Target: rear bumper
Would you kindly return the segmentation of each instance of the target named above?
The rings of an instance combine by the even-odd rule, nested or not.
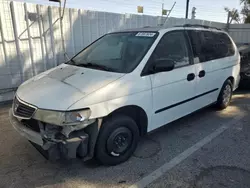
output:
[[[70,159],[71,158],[76,158],[76,156],[79,156],[83,158],[88,155],[88,144],[89,136],[82,130],[76,131],[69,136],[69,138],[62,137],[57,139],[53,138],[53,139],[43,136],[42,132],[37,132],[27,127],[12,114],[12,110],[10,110],[9,113],[9,118],[10,122],[15,130],[21,135],[36,145],[42,150],[46,153],[46,157],[50,160],[56,160],[62,158]]]

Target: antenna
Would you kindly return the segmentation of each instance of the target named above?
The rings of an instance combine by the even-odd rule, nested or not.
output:
[[[174,2],[173,6],[172,6],[167,15],[165,21],[163,25],[164,26],[166,22],[167,21],[170,14],[175,6],[176,2]]]

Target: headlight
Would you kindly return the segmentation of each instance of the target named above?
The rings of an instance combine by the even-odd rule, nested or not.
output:
[[[33,118],[39,120],[43,122],[57,125],[61,126],[68,125],[76,125],[84,122],[88,120],[91,114],[91,110],[90,109],[86,109],[70,111],[63,112],[59,111],[54,111],[37,109],[37,110],[35,113]]]
[[[91,113],[90,109],[84,109],[86,110],[76,111],[65,112],[65,120],[61,123],[66,124],[78,124],[86,120],[90,117]]]

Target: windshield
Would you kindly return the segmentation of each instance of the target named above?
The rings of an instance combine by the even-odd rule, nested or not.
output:
[[[93,43],[71,59],[72,60],[68,63],[77,66],[108,71],[123,73],[128,73],[134,70],[136,66],[137,66],[149,49],[157,36],[157,32],[124,32],[120,33],[114,33],[108,34]]]

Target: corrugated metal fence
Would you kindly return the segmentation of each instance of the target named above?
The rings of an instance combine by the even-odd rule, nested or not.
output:
[[[54,7],[18,2],[2,1],[0,3],[0,90],[0,102],[12,99],[15,89],[24,81],[30,78],[63,62],[64,58],[62,47],[59,16],[59,7]],[[175,25],[180,25],[184,23],[191,23],[209,25],[223,29],[227,26],[225,24],[200,20],[188,20],[176,18],[170,18],[166,21],[160,17],[144,15],[128,14],[119,14],[104,12],[100,12],[77,9],[66,9],[63,21],[64,40],[67,54],[71,57],[91,42],[100,36],[108,32],[121,29],[148,26],[156,26],[165,22],[164,27]],[[233,29],[233,35],[237,38],[238,36]]]
[[[248,43],[249,45],[250,41],[250,24],[231,24],[229,27],[229,33],[232,38],[233,38],[236,43],[240,44],[244,43]]]
[[[13,93],[12,91],[24,81],[34,76],[63,62],[64,60],[60,28],[59,11],[59,7],[54,7],[17,2],[1,1],[0,4],[0,86],[0,101],[12,99]],[[98,37],[108,32],[120,29],[148,26],[157,26],[162,20],[158,17],[143,15],[119,14],[103,12],[99,12],[76,9],[66,9],[63,20],[63,28],[67,55],[72,56]]]

